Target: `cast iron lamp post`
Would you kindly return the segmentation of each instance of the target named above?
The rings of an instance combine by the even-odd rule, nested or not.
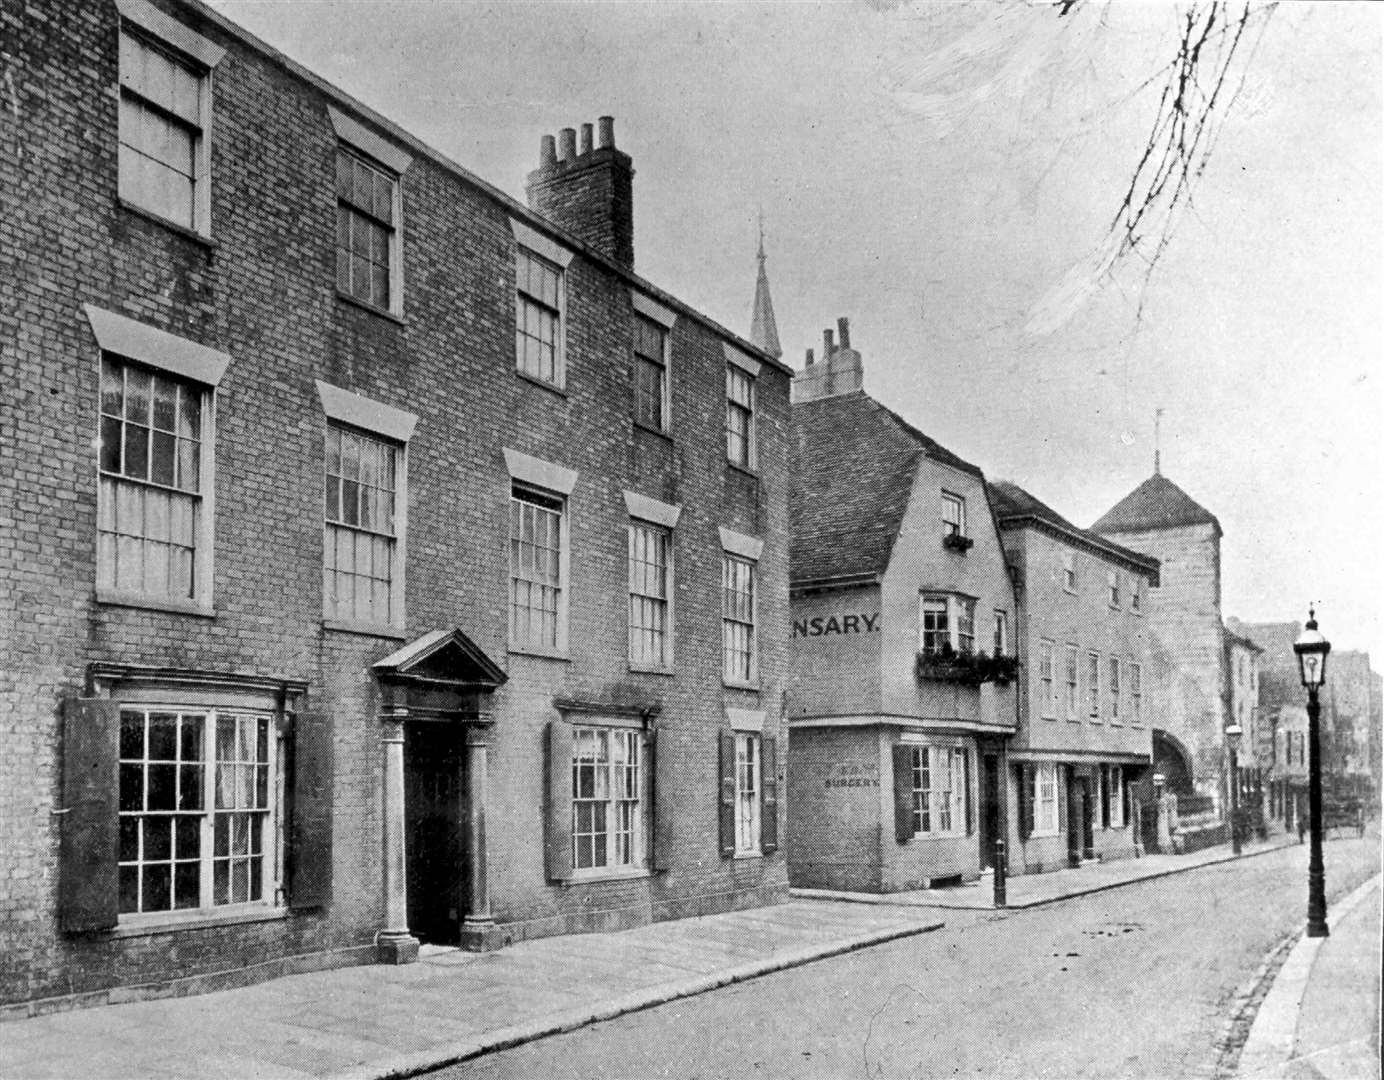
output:
[[[1302,683],[1308,690],[1309,823],[1310,845],[1308,879],[1308,917],[1306,933],[1308,937],[1329,937],[1324,884],[1324,867],[1322,855],[1322,804],[1318,690],[1324,683],[1327,657],[1332,646],[1318,631],[1314,610],[1309,608],[1309,618],[1304,631],[1293,645],[1298,661]]]
[[[1234,720],[1223,730],[1229,753],[1229,806],[1232,855],[1241,855],[1241,841],[1239,829],[1238,794],[1239,783],[1237,754],[1238,746],[1243,730],[1239,724]]]

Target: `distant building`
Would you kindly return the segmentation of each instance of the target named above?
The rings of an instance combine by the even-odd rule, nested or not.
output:
[[[1264,776],[1266,761],[1272,753],[1272,728],[1262,720],[1259,708],[1259,680],[1258,665],[1263,649],[1248,638],[1226,629],[1224,635],[1226,654],[1226,713],[1230,723],[1238,726],[1241,731],[1234,777],[1227,773],[1226,797],[1229,795],[1229,784],[1236,783],[1237,805],[1243,809],[1245,820],[1257,826],[1264,811]]]
[[[1003,770],[1004,743],[1016,728],[1013,650],[1016,606],[982,471],[954,455],[862,392],[862,356],[851,347],[847,323],[839,321],[839,345],[827,330],[820,362],[811,357],[793,384],[788,805],[789,880],[802,887],[891,892],[976,879],[1003,827],[1005,801],[1018,799],[1018,786]]]
[[[1157,471],[1094,523],[1090,530],[1120,545],[1156,559],[1160,565],[1158,586],[1149,590],[1146,619],[1168,660],[1170,685],[1162,721],[1153,733],[1154,768],[1167,779],[1169,790],[1178,795],[1198,795],[1219,801],[1226,766],[1224,732],[1228,719],[1229,676],[1222,621],[1220,541],[1223,533],[1217,518]]]
[[[780,792],[788,635],[789,368],[634,272],[632,159],[616,146],[611,119],[544,138],[525,204],[512,199],[195,0],[36,0],[0,11],[0,60],[12,78],[0,166],[0,261],[5,269],[0,420],[0,704],[10,736],[0,771],[0,851],[4,851],[0,1000],[37,1009],[222,986],[297,970],[413,958],[421,941],[489,948],[537,935],[611,928],[780,901],[787,893]]]
[[[1146,615],[1150,587],[1158,582],[1159,562],[1074,525],[1016,484],[998,481],[990,483],[991,501],[1016,587],[1018,618],[1015,637],[1020,662],[1018,731],[1010,741],[1008,756],[1019,786],[1010,817],[1009,866],[1013,873],[1079,865],[1083,860],[1135,856],[1141,841],[1135,826],[1135,785],[1148,801],[1152,793],[1146,777],[1152,758],[1151,730],[1162,721],[1159,670]]]

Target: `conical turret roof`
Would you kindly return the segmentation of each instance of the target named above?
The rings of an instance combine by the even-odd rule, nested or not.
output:
[[[1141,532],[1211,523],[1219,536],[1222,530],[1216,517],[1190,497],[1187,493],[1160,473],[1156,472],[1094,523],[1090,531],[1104,534]]]

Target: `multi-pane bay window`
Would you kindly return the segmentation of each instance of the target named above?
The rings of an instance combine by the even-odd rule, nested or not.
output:
[[[206,559],[199,559],[199,547],[207,542],[203,454],[209,455],[210,394],[195,383],[106,354],[101,362],[100,482],[98,524],[98,587],[125,596],[188,601],[206,597]]]
[[[671,629],[669,611],[672,588],[672,537],[668,529],[647,522],[635,520],[629,525],[629,663],[640,667],[665,668],[671,665]]]
[[[755,396],[754,377],[733,363],[726,366],[726,434],[727,458],[730,463],[746,469],[754,469],[756,465],[755,438]]]
[[[512,487],[510,505],[510,642],[512,647],[553,651],[562,647],[560,609],[563,590],[563,551],[565,535],[565,499],[515,483]]]
[[[121,916],[251,904],[273,904],[280,871],[275,828],[279,794],[279,736],[274,716],[250,711],[149,706],[121,708],[119,742],[119,912]]]
[[[924,654],[935,655],[948,652],[971,653],[975,651],[975,602],[972,598],[949,594],[921,594],[920,599],[920,648]]]
[[[178,40],[171,43],[128,24],[122,26],[119,38],[120,89],[119,110],[119,193],[122,200],[176,224],[203,233],[209,232],[210,213],[207,132],[210,120],[210,70],[224,52],[183,27],[163,19],[163,29]]]
[[[324,618],[387,625],[397,622],[399,604],[395,595],[399,559],[397,537],[397,491],[402,462],[401,448],[386,440],[334,423],[328,423],[325,465],[325,499]]]
[[[571,764],[572,868],[577,871],[636,867],[642,865],[644,843],[642,817],[642,733],[636,730],[577,725],[573,730]]]
[[[966,835],[970,830],[968,793],[969,773],[968,750],[962,745],[931,745],[900,743],[894,749],[896,817],[897,839],[905,840],[914,835],[949,836]]]
[[[1120,676],[1120,662],[1118,658],[1111,656],[1108,661],[1108,682],[1109,714],[1111,721],[1118,721],[1120,717],[1120,699],[1121,695]]]
[[[1101,681],[1100,664],[1100,653],[1092,651],[1087,653],[1087,692],[1088,714],[1092,720],[1099,720],[1100,714],[1100,685]]]
[[[394,279],[398,255],[398,178],[380,165],[346,146],[339,146],[336,154],[337,240],[336,278],[338,290],[348,296],[381,309],[396,309]]]
[[[729,553],[723,553],[722,565],[723,679],[737,683],[751,683],[757,680],[755,616],[756,565],[754,561]]]
[[[668,392],[667,363],[668,333],[663,325],[637,313],[634,318],[635,390],[635,418],[637,422],[658,431],[666,431],[668,427]]]

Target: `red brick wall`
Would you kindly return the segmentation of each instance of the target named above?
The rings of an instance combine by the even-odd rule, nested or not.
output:
[[[399,640],[324,631],[321,620],[323,418],[312,380],[320,379],[420,415],[408,453],[407,635],[459,627],[511,675],[495,698],[489,809],[491,903],[517,936],[736,907],[786,894],[784,855],[722,861],[716,846],[716,737],[727,705],[767,710],[766,735],[779,734],[787,617],[787,375],[766,365],[758,381],[759,477],[739,473],[724,463],[724,358],[718,333],[684,313],[672,332],[673,438],[637,433],[631,418],[629,282],[578,256],[569,268],[566,392],[542,389],[514,375],[514,247],[507,207],[417,149],[404,179],[404,298],[402,322],[338,300],[334,287],[334,136],[321,91],[243,45],[193,8],[160,4],[229,51],[216,70],[212,146],[212,244],[197,241],[116,204],[116,17],[114,4],[74,5],[48,0],[0,11],[0,58],[14,75],[17,145],[0,158],[0,258],[14,268],[0,302],[0,425],[10,466],[0,470],[0,698],[7,752],[0,764],[0,1002],[42,998],[238,968],[286,956],[355,958],[380,926],[380,731],[368,665],[398,647]],[[66,938],[56,927],[61,697],[79,690],[93,660],[222,671],[305,680],[311,706],[332,713],[335,733],[334,893],[330,910],[264,923],[134,937]],[[98,350],[80,306],[86,301],[228,352],[232,360],[216,396],[214,618],[96,604],[94,590]],[[675,753],[676,851],[669,872],[637,880],[554,888],[543,881],[541,729],[554,715],[553,696],[657,704],[661,753]],[[501,448],[511,447],[579,470],[571,510],[571,657],[565,662],[507,655],[508,479]],[[626,488],[685,506],[676,535],[676,676],[631,674],[626,663]],[[720,524],[766,538],[759,579],[761,693],[723,689],[720,681]]]

